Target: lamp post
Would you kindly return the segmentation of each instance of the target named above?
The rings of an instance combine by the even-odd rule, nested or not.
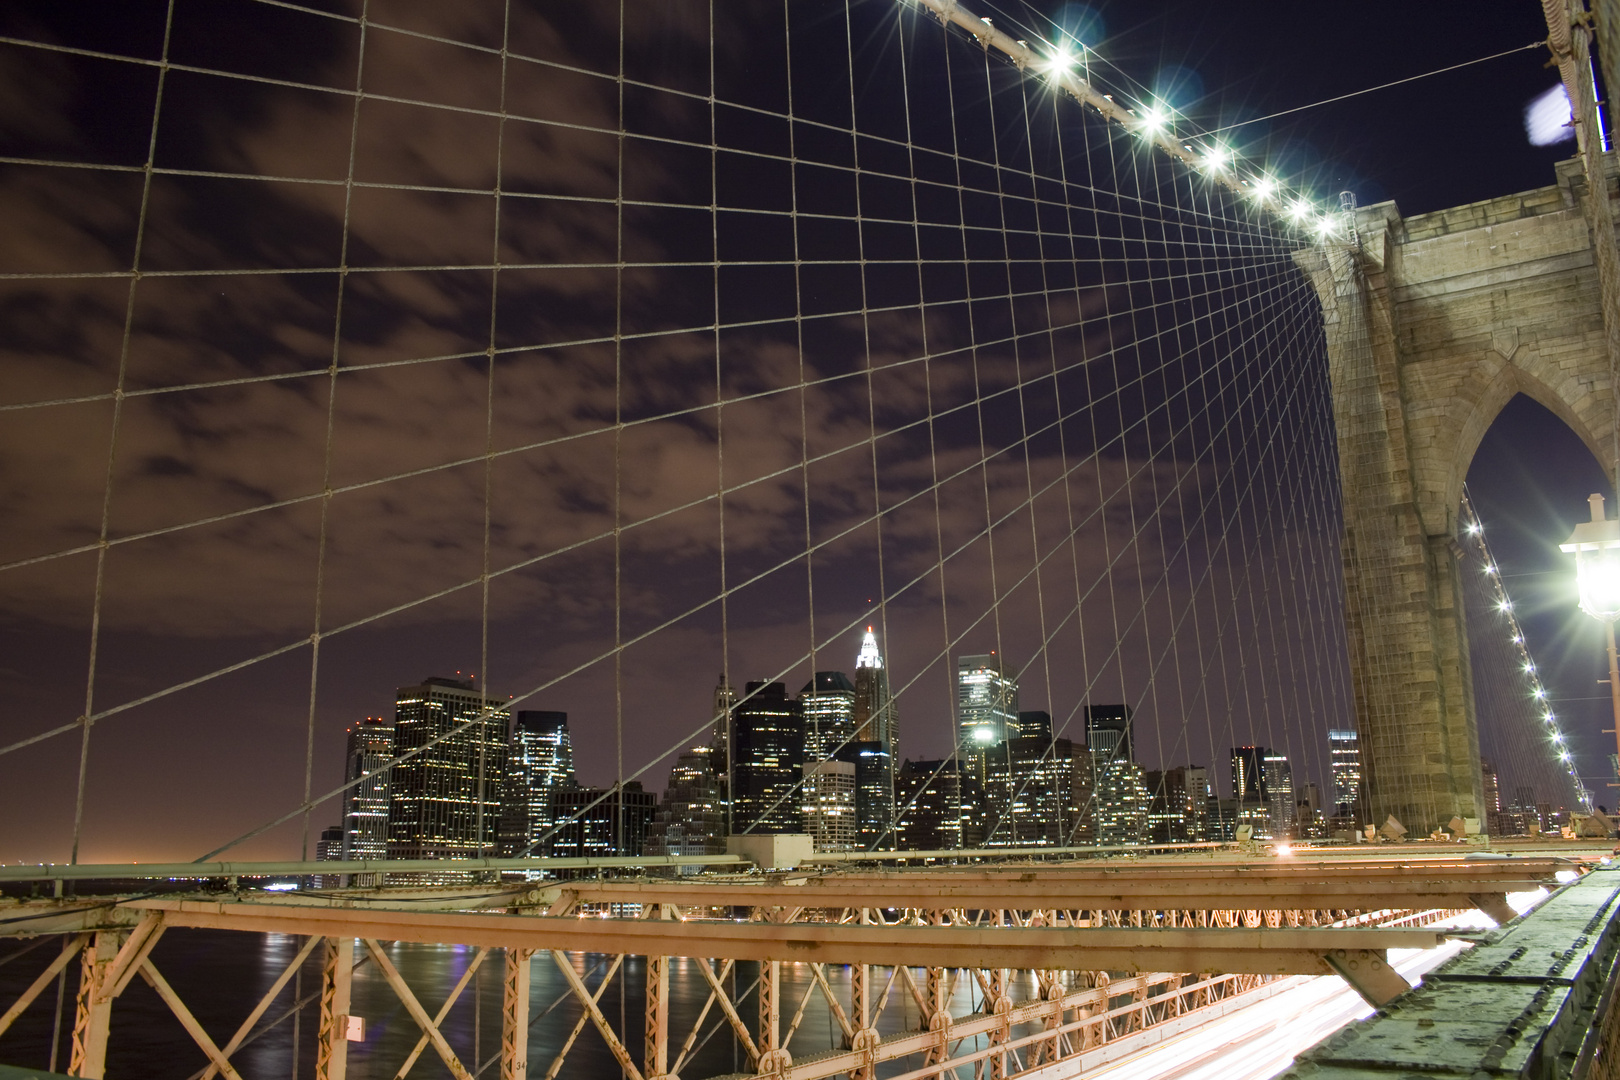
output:
[[[1592,517],[1591,521],[1577,524],[1567,541],[1560,545],[1561,551],[1575,554],[1580,607],[1584,612],[1603,623],[1605,628],[1611,697],[1617,748],[1620,752],[1620,659],[1617,659],[1615,621],[1620,618],[1620,520],[1608,520],[1605,515],[1603,495],[1593,493],[1588,499]]]

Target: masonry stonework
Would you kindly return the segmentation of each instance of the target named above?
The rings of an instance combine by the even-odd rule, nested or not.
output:
[[[1615,415],[1596,276],[1581,201],[1587,190],[1578,159],[1558,165],[1556,185],[1406,219],[1391,202],[1359,209],[1356,241],[1332,241],[1298,255],[1323,303],[1342,483],[1347,628],[1370,818],[1378,825],[1390,814],[1419,836],[1458,817],[1482,818],[1478,744],[1455,535],[1463,481],[1483,435],[1508,401],[1523,392],[1563,419],[1613,475]]]

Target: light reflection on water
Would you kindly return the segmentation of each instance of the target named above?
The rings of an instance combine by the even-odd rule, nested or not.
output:
[[[152,959],[218,1045],[223,1045],[300,949],[304,939],[288,935],[179,930],[164,934]],[[108,1075],[119,1080],[182,1080],[203,1068],[207,1061],[150,987],[137,978],[114,1004]],[[356,949],[351,1012],[366,1020],[366,1040],[350,1046],[349,1075],[356,1080],[391,1077],[420,1037],[420,1030],[360,946]],[[475,1071],[499,1053],[503,952],[492,950],[440,1028],[463,1063]],[[539,953],[532,965],[530,1076],[542,1077],[583,1013],[549,954]],[[254,1080],[313,1077],[317,999],[292,1018],[233,1055],[233,1064]],[[385,942],[386,952],[431,1017],[478,953],[472,947],[421,945]],[[809,990],[809,1001],[790,1049],[798,1059],[839,1045],[839,1028],[806,964],[784,964],[780,979],[783,1034]],[[631,955],[598,1005],[637,1063],[641,1063],[645,959]],[[48,989],[0,1040],[0,1064],[43,1068],[48,1063],[54,989]],[[710,991],[694,960],[677,957],[670,971],[671,1065]],[[748,1070],[717,1005],[709,1010],[697,1050],[680,1071],[688,1079]],[[620,1067],[588,1020],[568,1054],[560,1077],[613,1077]],[[54,941],[0,969],[0,1003],[9,1004],[58,953]],[[877,1028],[885,1035],[920,1027],[919,1010],[902,977],[895,979]],[[322,950],[316,948],[259,1026],[289,1010],[295,985],[306,997],[319,992]],[[758,964],[736,964],[737,1011],[753,1029],[757,1002],[749,990],[758,975]],[[568,953],[575,971],[594,992],[612,963],[611,955]],[[67,978],[59,1070],[66,1071],[78,963],[72,963]],[[978,986],[965,972],[957,981],[952,1011],[959,1016],[980,1004]],[[411,1075],[436,1078],[450,1075],[429,1045]],[[849,1005],[849,968],[829,965],[826,974],[845,1010]],[[1032,978],[1022,973],[1010,990],[1015,1000],[1037,996]],[[889,980],[889,968],[873,968],[874,997]],[[905,1062],[895,1062],[879,1075],[905,1072]],[[482,1076],[497,1077],[499,1064],[490,1063]],[[295,1034],[299,1061],[293,1069]]]

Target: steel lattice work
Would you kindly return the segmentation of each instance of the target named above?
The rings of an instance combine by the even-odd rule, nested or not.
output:
[[[1430,948],[1444,936],[1421,926],[1459,908],[1477,907],[1509,919],[1504,893],[1539,887],[1570,864],[1558,857],[1483,861],[1409,856],[1256,863],[1204,856],[1122,865],[1060,864],[921,869],[915,872],[797,871],[698,879],[581,880],[477,889],[347,890],[304,896],[234,891],[10,902],[0,912],[9,935],[64,941],[58,955],[0,1019],[0,1035],[76,957],[80,972],[71,1064],[75,1076],[99,1075],[106,1061],[113,1003],[137,975],[154,988],[215,1071],[236,1077],[230,1056],[259,1035],[265,1013],[305,963],[321,950],[317,1076],[345,1076],[354,974],[367,965],[385,981],[420,1033],[397,1076],[430,1049],[454,1076],[471,1077],[498,1063],[503,1077],[540,1075],[530,1053],[532,963],[554,965],[578,1014],[543,1074],[556,1078],[587,1028],[629,1077],[694,1076],[695,1055],[720,1032],[738,1048],[749,1074],[818,1078],[941,1075],[964,1065],[990,1076],[1010,1076],[1060,1061],[1083,1068],[1142,1047],[1261,997],[1282,976],[1339,974],[1375,1003],[1407,989],[1387,963],[1388,948]],[[165,933],[208,929],[291,935],[304,943],[226,1042],[216,1044],[158,970],[152,952]],[[495,948],[503,951],[499,1050],[486,1060],[462,1058],[441,1026]],[[430,1014],[424,988],[410,986],[389,952],[402,942],[466,945],[475,950],[436,1012]],[[602,1009],[603,993],[629,979],[632,965],[640,968],[643,1025],[639,1044]],[[672,1023],[669,982],[674,971],[700,976],[708,992],[697,1015]],[[803,1022],[812,1001],[828,1018],[828,1046]],[[915,1004],[916,1025],[893,1031],[893,1015]],[[784,970],[800,974],[797,998],[785,992]]]

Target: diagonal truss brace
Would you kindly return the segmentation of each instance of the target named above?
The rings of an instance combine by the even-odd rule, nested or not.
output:
[[[51,981],[56,977],[90,940],[92,935],[85,933],[68,938],[58,956],[0,1017],[0,1035],[4,1034],[14,1021],[38,996]]]
[[[161,975],[149,959],[143,959],[138,969],[140,975],[158,994],[197,1044],[207,1055],[213,1064],[230,1080],[242,1080],[240,1075],[198,1022],[172,988]]]

